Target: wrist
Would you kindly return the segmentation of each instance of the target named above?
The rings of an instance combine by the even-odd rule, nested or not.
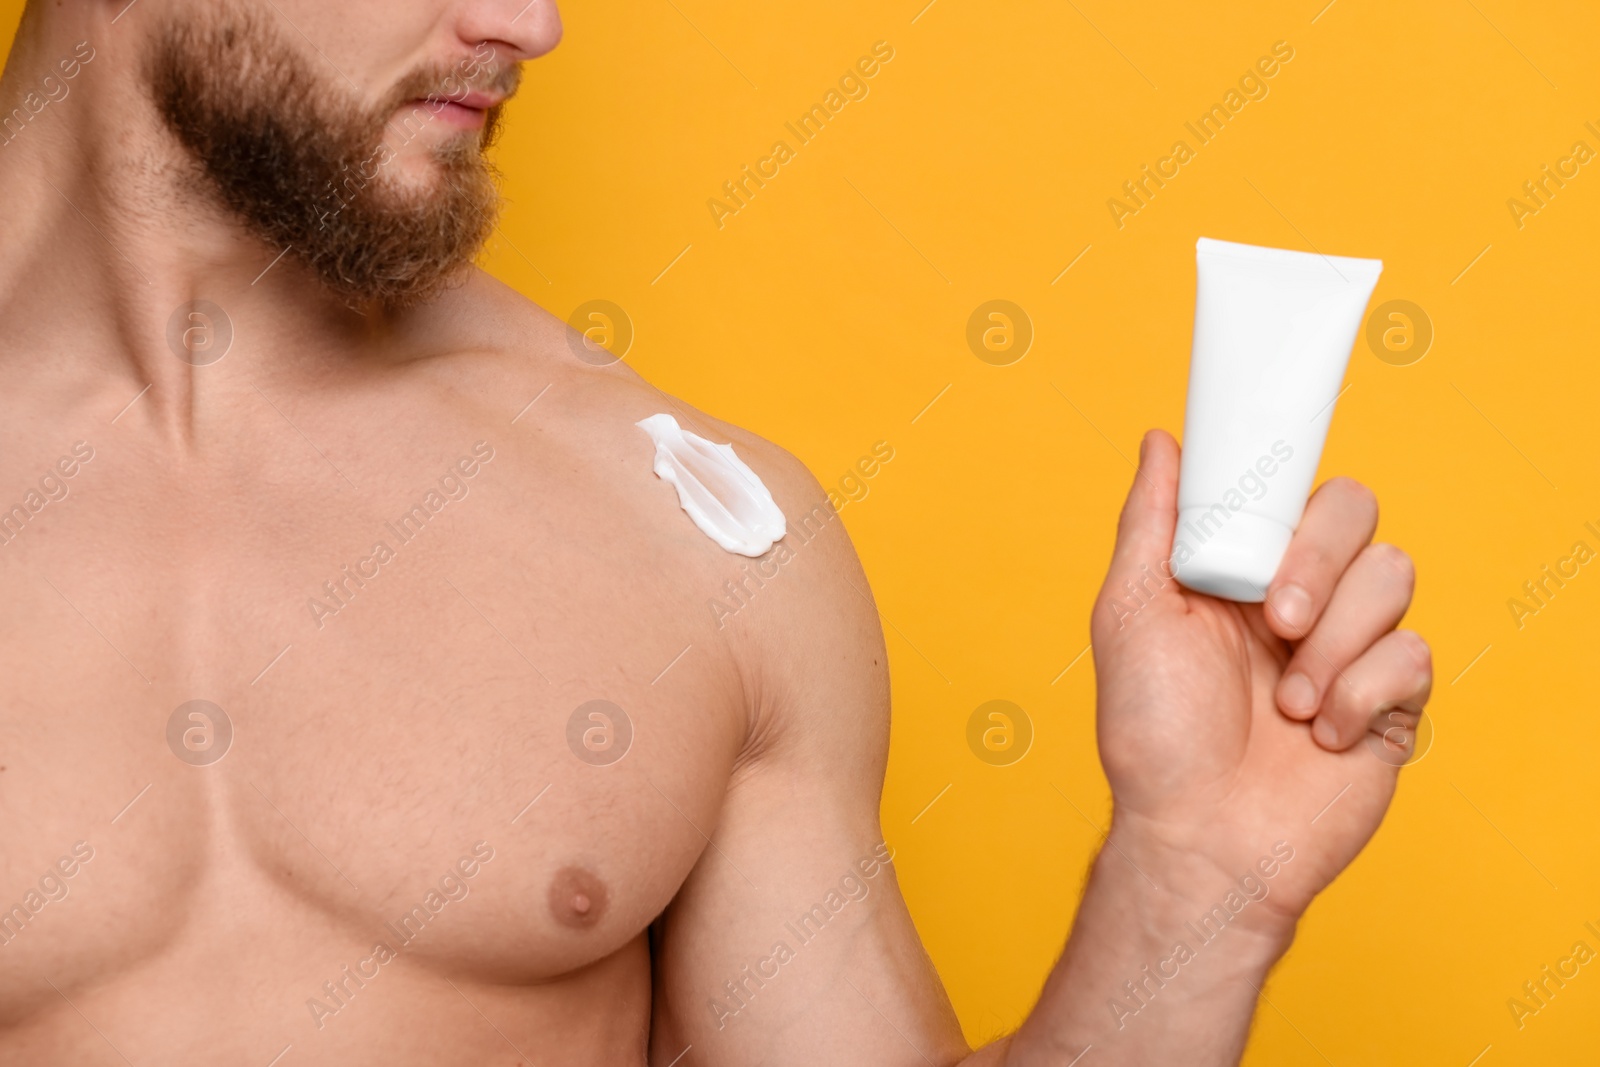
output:
[[[1293,942],[1299,911],[1286,905],[1277,885],[1294,862],[1294,849],[1286,842],[1259,842],[1255,847],[1231,848],[1222,854],[1194,847],[1186,834],[1156,822],[1119,811],[1093,868],[1088,893],[1110,891],[1134,912],[1127,917],[1139,924],[1152,944],[1164,944],[1168,951],[1182,945],[1197,953],[1204,947],[1209,954],[1224,944],[1226,968],[1257,984]]]
[[[1165,1063],[1221,1064],[1238,1062],[1261,985],[1292,939],[1294,921],[1269,913],[1242,891],[1231,900],[1243,870],[1231,876],[1211,857],[1137,825],[1137,820],[1114,819],[1112,830],[1095,861],[1064,952],[1033,1013],[1007,1048],[1007,1067],[1059,1067],[1094,1047],[1096,1061],[1104,1064]]]

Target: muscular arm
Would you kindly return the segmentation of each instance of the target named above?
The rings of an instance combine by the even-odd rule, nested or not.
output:
[[[1175,515],[1177,446],[1156,434],[1123,516],[1115,559],[1094,615],[1100,748],[1115,799],[1114,829],[1092,872],[1070,939],[1032,1014],[1014,1036],[973,1053],[967,1046],[881,855],[878,808],[887,744],[888,698],[882,635],[857,562],[837,518],[808,541],[792,535],[794,556],[742,613],[733,640],[749,642],[754,728],[707,852],[665,918],[658,954],[652,1063],[681,1066],[842,1064],[1064,1067],[1092,1047],[1095,1064],[1230,1064],[1240,1057],[1260,984],[1290,942],[1298,915],[1373,833],[1393,791],[1398,759],[1384,760],[1361,740],[1398,708],[1414,723],[1429,684],[1425,644],[1393,628],[1410,599],[1409,563],[1366,545],[1377,519],[1367,496],[1338,483],[1318,494],[1273,588],[1302,585],[1311,601],[1299,618],[1195,596],[1168,582],[1130,622],[1109,604],[1124,579],[1165,558]],[[783,465],[762,471],[792,521],[822,496],[810,478]],[[1319,697],[1309,708],[1279,708],[1281,680],[1295,671],[1309,674]],[[1313,741],[1311,722],[1326,722],[1330,739]],[[1339,808],[1318,812],[1338,794]]]
[[[789,558],[726,626],[750,671],[746,684],[755,714],[744,754],[735,770],[712,842],[664,917],[657,948],[652,1065],[664,1067],[692,1045],[678,1067],[954,1063],[967,1053],[959,1027],[903,903],[877,815],[888,744],[888,682],[883,639],[863,576],[842,526],[814,481],[797,464],[772,450],[751,459],[789,518]]]

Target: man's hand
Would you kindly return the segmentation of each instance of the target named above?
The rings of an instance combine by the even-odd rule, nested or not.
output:
[[[1333,479],[1314,493],[1263,604],[1239,604],[1188,591],[1170,578],[1179,458],[1175,441],[1156,430],[1146,437],[1138,474],[1122,514],[1114,556],[1091,622],[1098,681],[1097,723],[1101,756],[1114,795],[1114,834],[1173,851],[1182,863],[1204,862],[1235,882],[1280,840],[1294,850],[1260,907],[1246,909],[1250,926],[1286,938],[1309,903],[1356,855],[1381,823],[1431,687],[1431,657],[1427,644],[1413,632],[1394,629],[1410,605],[1414,581],[1410,558],[1393,546],[1370,543],[1378,519],[1372,492],[1348,479]]]
[[[1034,1012],[1006,1049],[984,1049],[971,1062],[1012,1066],[1071,1062],[1092,1045],[1093,1064],[1234,1064],[1242,1052],[1259,985],[1293,938],[1295,924],[1310,902],[1358,853],[1382,821],[1431,687],[1430,649],[1415,633],[1394,629],[1410,604],[1414,576],[1408,556],[1394,547],[1370,543],[1378,512],[1372,493],[1349,479],[1330,480],[1313,496],[1263,604],[1239,604],[1188,591],[1170,577],[1180,452],[1171,435],[1153,430],[1142,445],[1140,466],[1121,517],[1113,560],[1090,621],[1098,681],[1097,724],[1101,756],[1114,796],[1113,828],[1092,873],[1069,943]]]

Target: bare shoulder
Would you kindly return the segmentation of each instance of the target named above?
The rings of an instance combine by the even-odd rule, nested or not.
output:
[[[784,448],[748,430],[705,413],[680,400],[657,393],[683,426],[716,443],[726,442],[755,471],[785,515],[786,535],[759,557],[745,558],[721,551],[717,567],[725,576],[707,607],[707,622],[741,646],[752,685],[751,727],[740,765],[744,776],[766,776],[765,788],[832,791],[874,820],[887,758],[889,734],[889,687],[886,650],[876,605],[854,545],[827,493],[803,462]],[[681,511],[671,519],[686,521]]]
[[[785,514],[789,532],[780,544],[819,560],[837,583],[847,580],[864,593],[865,583],[853,548],[823,487],[799,459],[768,439],[704,411],[650,383],[622,361],[600,363],[588,357],[568,324],[497,280],[483,276],[472,284],[473,292],[448,347],[453,356],[424,370],[434,384],[472,404],[493,406],[547,447],[574,446],[574,461],[626,465],[629,474],[650,471],[650,441],[636,423],[658,412],[672,415],[683,428],[713,442],[732,444],[737,455],[755,471]],[[641,506],[666,511],[659,521],[672,527],[688,527],[671,488],[652,478],[658,491],[641,495]]]
[[[800,726],[842,732],[876,759],[886,750],[888,701],[886,658],[876,607],[854,547],[826,492],[802,461],[779,445],[659,389],[621,362],[601,366],[585,358],[566,323],[492,279],[474,298],[468,357],[432,371],[475,403],[492,405],[503,420],[516,419],[513,450],[528,450],[529,467],[558,464],[571,473],[565,484],[575,493],[603,497],[603,507],[650,544],[652,559],[691,577],[709,638],[726,643],[738,658],[753,705],[752,739],[762,748]],[[658,412],[672,415],[681,427],[714,443],[727,443],[760,478],[785,516],[787,534],[762,555],[750,558],[723,550],[699,530],[680,505],[674,488],[652,474],[654,445],[636,423]]]
[[[872,798],[873,811],[888,752],[889,696],[886,649],[875,602],[854,545],[826,490],[802,461],[780,445],[746,429],[701,411],[679,399],[656,393],[680,424],[712,442],[727,442],[757,474],[785,516],[786,535],[759,557],[745,558],[722,552],[718,567],[727,574],[707,612],[718,629],[735,634],[746,645],[754,678],[754,728],[746,756],[767,758],[785,769],[829,780]],[[751,769],[763,762],[752,757],[745,765]]]

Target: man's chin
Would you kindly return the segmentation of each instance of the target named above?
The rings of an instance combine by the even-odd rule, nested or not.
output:
[[[327,288],[353,308],[398,311],[419,305],[460,284],[494,226],[497,203],[464,193],[459,176],[425,158],[385,175],[385,188],[331,221],[330,231],[303,250]]]
[[[397,156],[384,167],[381,198],[389,210],[401,213],[414,211],[420,214],[426,205],[445,195],[452,180],[450,173],[451,164],[440,156],[450,154],[451,146],[445,145],[435,150],[424,149],[410,150]]]

